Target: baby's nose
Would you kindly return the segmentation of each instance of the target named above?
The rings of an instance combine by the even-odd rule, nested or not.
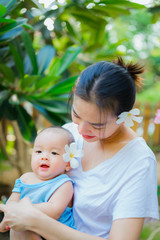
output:
[[[50,158],[46,155],[44,156],[43,157],[42,155],[41,160],[48,160]]]

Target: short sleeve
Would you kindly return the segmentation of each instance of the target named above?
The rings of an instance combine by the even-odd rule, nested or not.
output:
[[[141,218],[139,217],[145,218],[145,221],[149,221],[155,219],[159,219],[158,210],[157,184],[157,164],[155,159],[147,157],[149,158],[142,159],[138,163],[134,164],[128,169],[127,173],[123,176],[125,179],[124,183],[118,195],[114,204],[113,215],[113,220],[121,218]]]
[[[17,179],[15,182],[14,188],[13,188],[12,192],[15,192],[20,193],[21,191],[21,183],[20,179]]]

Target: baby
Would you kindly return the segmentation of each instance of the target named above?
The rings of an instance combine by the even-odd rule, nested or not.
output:
[[[38,135],[35,140],[32,154],[31,163],[31,167],[33,171],[23,174],[20,178],[16,180],[12,193],[8,201],[18,201],[24,197],[29,197],[34,206],[38,208],[49,216],[75,229],[72,212],[73,182],[65,173],[65,172],[70,170],[71,166],[71,159],[74,166],[74,160],[77,168],[76,158],[73,158],[73,154],[65,153],[65,149],[70,151],[69,145],[71,144],[73,149],[74,139],[71,133],[67,130],[61,127],[50,127],[42,130]],[[10,229],[10,239],[13,240],[19,239],[24,240],[38,240],[43,238],[34,233],[29,231],[21,232],[16,232]],[[8,229],[4,226],[4,231]],[[82,157],[82,153],[77,150],[80,154]],[[3,222],[2,220],[1,226],[3,226]]]

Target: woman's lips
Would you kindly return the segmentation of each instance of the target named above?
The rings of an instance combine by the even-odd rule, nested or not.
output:
[[[83,138],[88,139],[92,139],[96,136],[83,135],[82,133]]]

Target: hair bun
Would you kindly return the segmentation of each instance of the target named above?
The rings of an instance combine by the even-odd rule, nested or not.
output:
[[[133,63],[131,62],[126,64],[123,60],[122,57],[118,57],[117,60],[116,60],[112,62],[120,66],[126,70],[130,75],[135,82],[136,85],[139,89],[143,84],[143,78],[138,75],[141,74],[144,72],[144,66],[141,66],[141,65],[137,63]]]

